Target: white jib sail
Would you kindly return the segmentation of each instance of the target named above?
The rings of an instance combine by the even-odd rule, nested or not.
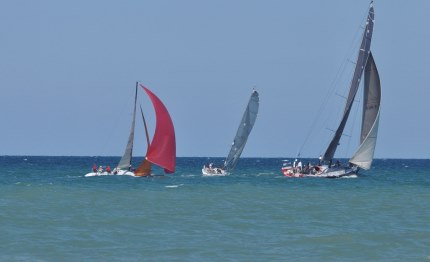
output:
[[[366,66],[365,75],[364,91],[363,110],[363,114],[361,136],[361,144],[349,162],[364,169],[369,169],[372,163],[376,144],[379,122],[380,111],[381,89],[379,75],[372,54],[370,53]]]

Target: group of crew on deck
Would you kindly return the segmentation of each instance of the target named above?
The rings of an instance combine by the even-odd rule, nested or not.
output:
[[[100,173],[100,174],[104,172],[109,173],[107,174],[112,174],[116,175],[117,174],[119,169],[118,168],[114,168],[113,170],[109,167],[111,166],[106,166],[106,168],[103,168],[103,166],[99,166],[98,169],[96,164],[94,164],[93,167],[93,172],[96,173]]]
[[[318,165],[311,165],[311,163],[309,162],[305,165],[304,166],[301,160],[300,162],[297,158],[293,163],[292,168],[293,173],[298,174],[296,173],[305,174],[317,174],[322,170],[321,168],[322,164],[321,157]],[[341,167],[341,164],[339,160],[338,159],[333,167],[332,160],[330,160],[329,163],[328,167],[330,168],[335,167]]]
[[[104,172],[109,173],[107,174],[112,174],[116,175],[120,169],[118,167],[113,169],[113,171],[109,165],[104,168],[102,167],[104,166],[99,166],[98,169],[96,164],[94,164],[92,168],[92,171],[95,173],[100,173],[100,174]],[[130,165],[128,169],[130,171],[134,171],[134,168]]]
[[[214,174],[222,174],[223,170],[223,168],[215,167],[214,168],[213,163],[209,163],[208,165],[204,165],[204,169],[205,169]]]
[[[303,165],[302,161],[298,161],[298,159],[295,159],[292,166],[293,168],[293,173],[311,174],[314,168],[313,167],[309,161],[306,165]]]
[[[96,164],[94,164],[92,170],[95,173],[101,173],[105,172],[109,174],[111,174],[112,172],[111,168],[108,164],[104,170],[103,166],[99,166],[98,169]],[[115,175],[117,172],[117,168],[114,168],[113,172]]]

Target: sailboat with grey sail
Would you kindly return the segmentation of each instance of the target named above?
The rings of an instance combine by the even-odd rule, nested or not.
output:
[[[255,123],[258,114],[259,104],[259,94],[257,91],[253,90],[245,111],[242,118],[233,141],[228,155],[221,167],[215,167],[212,163],[203,166],[202,171],[203,176],[224,176],[230,174],[235,168],[238,162],[247,142],[249,136]]]
[[[381,90],[380,79],[376,64],[370,48],[373,33],[374,17],[373,0],[370,5],[358,55],[356,60],[354,72],[350,85],[349,92],[341,120],[329,144],[319,160],[319,164],[314,166],[308,166],[307,169],[287,165],[282,167],[282,172],[285,176],[294,177],[302,177],[306,176],[334,178],[349,176],[356,176],[359,169],[369,169],[372,163],[376,145],[379,124],[381,97]],[[348,162],[346,166],[341,165],[339,161],[333,163],[336,150],[339,145],[357,93],[360,85],[364,73],[362,115],[360,141],[360,145]]]

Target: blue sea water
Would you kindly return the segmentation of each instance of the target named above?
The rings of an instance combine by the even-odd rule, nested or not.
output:
[[[281,159],[269,158],[241,158],[235,173],[226,177],[201,177],[201,167],[210,161],[221,163],[221,159],[195,158],[178,158],[176,174],[150,178],[137,178],[125,176],[84,177],[94,164],[115,166],[119,157],[63,157],[1,156],[0,164],[0,261],[365,261],[430,261],[430,160],[375,160],[372,168],[354,179],[286,178],[280,174]]]

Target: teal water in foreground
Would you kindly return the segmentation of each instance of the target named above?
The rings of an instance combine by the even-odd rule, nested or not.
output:
[[[22,157],[0,156],[0,261],[346,261],[430,261],[430,160],[375,160],[372,170],[364,172],[356,179],[287,178],[280,175],[281,159],[261,158],[242,158],[235,173],[227,177],[201,177],[201,167],[210,161],[221,163],[221,159],[195,158],[178,158],[177,172],[171,175],[149,178],[137,178],[125,176],[84,177],[94,164],[115,166],[119,158],[111,157]]]

